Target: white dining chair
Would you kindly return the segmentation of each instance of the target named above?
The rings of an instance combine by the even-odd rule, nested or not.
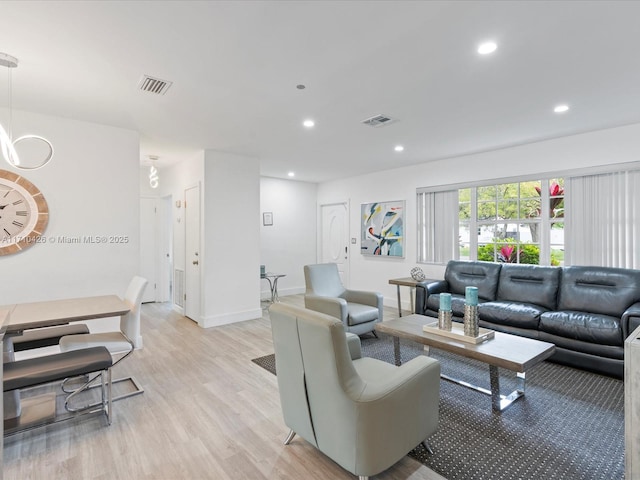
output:
[[[130,312],[120,317],[120,331],[83,334],[64,336],[59,341],[60,350],[64,352],[98,346],[103,346],[108,349],[114,360],[113,367],[130,355],[136,347],[136,343],[140,344],[140,309],[144,290],[148,282],[143,277],[135,276],[131,281],[126,291],[124,301],[130,306]],[[136,390],[113,398],[113,401],[139,394],[144,391],[132,377],[126,377],[113,380],[112,384],[128,381],[132,383]],[[76,390],[68,390],[69,378],[63,384],[63,390],[68,393],[72,393]]]

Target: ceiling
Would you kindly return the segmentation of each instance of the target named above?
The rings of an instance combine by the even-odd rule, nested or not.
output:
[[[260,157],[261,175],[285,178],[290,170],[302,181],[318,182],[604,128],[640,122],[640,64],[638,60],[640,1],[437,2],[399,1],[245,1],[241,2],[137,1],[0,1],[0,51],[19,58],[19,67],[13,71],[13,108],[132,129],[141,134],[141,161],[157,154],[160,166],[191,157],[205,148]],[[162,97],[137,90],[143,74],[174,82]],[[392,124],[374,129],[360,122],[379,113],[397,119]],[[490,39],[498,44],[497,52],[486,56],[477,55],[477,44]],[[8,104],[6,76],[0,71],[0,107]],[[561,115],[553,113],[553,106],[566,102],[572,109]],[[317,126],[308,130],[301,125],[305,118],[313,118]],[[402,153],[393,151],[398,143],[406,147]]]

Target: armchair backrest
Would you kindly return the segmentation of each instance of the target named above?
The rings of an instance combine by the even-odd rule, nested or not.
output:
[[[364,383],[355,370],[349,353],[343,324],[339,320],[324,314],[301,308],[282,304],[273,304],[269,310],[276,358],[276,372],[285,423],[298,434],[333,458],[342,458],[354,449],[357,422],[348,420],[356,417],[356,404],[353,400],[364,387]]]
[[[324,263],[326,264],[305,265],[304,269],[306,289],[306,294],[311,294],[328,297],[341,297],[345,290],[340,278],[336,263]]]
[[[140,307],[144,290],[147,284],[147,280],[138,276],[134,276],[129,285],[125,293],[124,300],[130,308],[129,312],[121,317],[120,324],[120,329],[128,339],[134,343],[136,347],[140,347],[139,343],[140,331]]]

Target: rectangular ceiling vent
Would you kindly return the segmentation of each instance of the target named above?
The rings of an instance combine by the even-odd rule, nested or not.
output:
[[[144,75],[138,84],[138,88],[143,91],[149,92],[154,94],[163,95],[165,94],[172,84],[172,82],[159,79]]]
[[[368,125],[374,127],[378,127],[387,125],[394,122],[395,120],[385,115],[380,114],[369,118],[362,121],[363,124]]]

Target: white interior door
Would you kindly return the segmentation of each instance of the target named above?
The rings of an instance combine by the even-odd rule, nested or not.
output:
[[[143,295],[142,302],[156,302],[156,290],[158,270],[157,268],[158,252],[158,244],[157,203],[157,198],[140,198],[140,275],[148,280],[148,284],[144,291]]]
[[[200,208],[200,192],[199,185],[185,190],[185,298],[185,306],[184,311],[186,316],[197,322],[200,320]]]
[[[349,282],[349,240],[348,217],[348,209],[346,203],[321,205],[321,237],[320,241],[321,247],[321,263],[337,263],[339,272],[343,285],[348,286]]]

